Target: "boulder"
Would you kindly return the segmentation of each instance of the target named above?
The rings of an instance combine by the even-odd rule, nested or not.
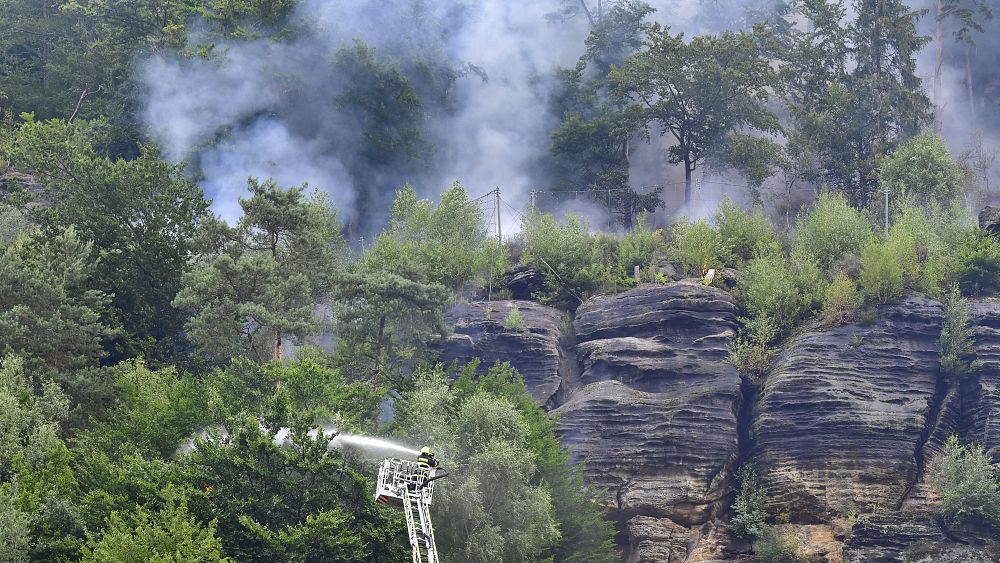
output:
[[[979,228],[984,231],[996,236],[1000,236],[1000,208],[991,206],[985,206],[979,214],[978,218]]]
[[[585,460],[588,481],[609,491],[615,508],[613,517],[628,523],[631,561],[657,560],[655,554],[676,553],[676,526],[689,527],[705,523],[720,513],[732,487],[730,471],[738,455],[737,419],[742,396],[740,375],[725,360],[736,326],[737,307],[730,295],[718,289],[697,284],[676,283],[669,285],[646,285],[614,296],[591,299],[579,307],[575,321],[577,370],[566,383],[569,399],[555,411],[560,415],[558,428],[565,444],[572,449],[572,460]],[[632,521],[639,515],[653,519]]]
[[[550,408],[555,405],[563,377],[562,373],[569,364],[560,341],[562,326],[569,323],[564,312],[529,301],[508,300],[502,301],[468,303],[455,306],[445,314],[444,320],[454,330],[438,347],[439,359],[447,364],[453,361],[464,364],[476,358],[481,359],[480,374],[499,361],[507,361],[522,374],[529,392],[542,405]],[[521,318],[520,326],[509,322],[511,313],[516,310]]]
[[[635,516],[627,522],[629,542],[632,547],[627,563],[684,563],[687,559],[690,530],[665,518],[657,518],[646,516]]]
[[[752,414],[753,459],[768,495],[771,512],[801,524],[826,522],[835,516],[888,508],[897,509],[921,474],[921,452],[940,414],[945,388],[939,387],[938,342],[942,310],[940,303],[911,297],[897,305],[880,308],[877,321],[870,326],[848,325],[829,330],[807,330],[788,342],[765,381]]]
[[[540,273],[529,265],[520,264],[505,273],[502,279],[502,286],[509,290],[511,298],[517,300],[528,300],[532,299],[534,294],[544,291],[544,281]]]

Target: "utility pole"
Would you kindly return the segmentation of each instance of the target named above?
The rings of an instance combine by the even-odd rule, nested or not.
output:
[[[889,194],[888,185],[886,185],[884,191],[884,228],[885,236],[888,237],[889,233]]]
[[[612,205],[611,192],[608,188],[607,193],[608,208],[609,224],[609,232],[614,232],[614,222]]]
[[[534,213],[536,206],[536,196],[537,192],[536,190],[532,190],[528,193],[530,193],[530,198],[531,212]]]
[[[495,199],[496,216],[497,222],[498,244],[498,249],[502,244],[501,220],[500,213],[500,188],[496,187],[494,191]]]

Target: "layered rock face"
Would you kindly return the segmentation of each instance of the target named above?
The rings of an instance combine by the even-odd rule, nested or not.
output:
[[[772,512],[789,516],[796,523],[821,523],[836,515],[866,512],[875,507],[896,509],[919,475],[918,453],[927,437],[926,429],[936,413],[938,386],[938,340],[942,310],[939,303],[920,299],[909,299],[898,305],[881,309],[877,322],[869,326],[849,325],[826,331],[808,331],[788,343],[765,381],[753,413],[752,438],[754,442],[753,459],[766,487]]]
[[[557,409],[560,433],[576,460],[587,459],[586,474],[590,482],[611,491],[618,518],[625,520],[631,546],[630,561],[684,560],[687,554],[686,541],[678,541],[679,530],[706,522],[721,510],[720,500],[731,490],[730,470],[738,455],[737,419],[741,395],[739,374],[725,360],[736,326],[736,305],[727,293],[701,285],[679,283],[667,286],[644,286],[615,296],[594,299],[580,306],[574,323],[578,369],[568,384],[569,399]]]
[[[745,560],[751,544],[734,540],[726,530],[737,462],[752,462],[767,493],[771,519],[797,536],[801,553],[818,562],[1000,561],[1000,550],[987,531],[947,528],[933,512],[937,498],[926,477],[948,435],[959,433],[964,441],[980,442],[1000,461],[1000,303],[972,303],[977,353],[983,365],[978,374],[959,384],[947,380],[939,371],[938,342],[943,311],[940,303],[916,297],[879,309],[874,323],[829,329],[813,326],[788,339],[769,374],[753,388],[725,361],[737,324],[737,306],[728,293],[696,283],[642,286],[619,295],[595,298],[580,306],[571,329],[562,312],[525,301],[461,305],[445,317],[455,331],[441,347],[443,361],[483,358],[482,370],[497,360],[507,360],[522,372],[535,399],[559,415],[559,432],[576,460],[586,460],[587,481],[608,490],[612,517],[617,519],[628,562],[709,562]],[[524,326],[513,327],[504,321],[516,306]]]
[[[464,364],[476,358],[481,359],[480,372],[485,371],[497,361],[507,361],[522,374],[529,392],[543,406],[554,407],[567,364],[567,360],[560,342],[562,327],[567,318],[564,312],[529,301],[496,301],[489,303],[480,302],[458,305],[446,313],[445,320],[454,330],[440,347],[440,360],[447,363],[454,361]],[[510,322],[520,315],[520,324]]]
[[[973,303],[972,308],[973,323],[976,327],[976,350],[977,358],[982,364],[978,377],[964,384],[962,389],[966,415],[963,428],[963,434],[966,439],[979,443],[993,456],[994,460],[1000,460],[1000,303]]]

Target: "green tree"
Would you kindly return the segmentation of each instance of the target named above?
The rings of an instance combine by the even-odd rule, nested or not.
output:
[[[945,302],[944,313],[939,341],[939,361],[942,372],[955,380],[959,380],[975,372],[980,367],[981,362],[975,359],[976,354],[975,341],[975,330],[971,325],[971,310],[967,301],[962,296],[956,284],[949,293]]]
[[[283,358],[285,336],[293,338],[315,333],[321,324],[314,308],[326,300],[332,290],[331,277],[343,245],[335,213],[321,196],[304,197],[305,186],[280,189],[272,179],[263,183],[252,177],[247,182],[251,197],[240,200],[244,216],[232,228],[217,217],[204,222],[200,236],[203,248],[191,271],[183,275],[183,286],[172,303],[177,307],[191,312],[193,316],[186,326],[190,337],[205,355],[218,360],[242,355],[260,361]]]
[[[110,159],[101,155],[98,148],[108,137],[101,125],[54,120],[37,121],[29,120],[21,125],[9,156],[15,167],[32,174],[48,188],[46,198],[51,204],[31,207],[30,215],[52,237],[71,225],[102,254],[102,267],[94,270],[88,286],[112,296],[113,321],[124,328],[123,335],[109,344],[110,361],[141,355],[160,362],[176,359],[188,349],[183,333],[184,315],[169,305],[181,286],[181,278],[191,254],[191,239],[208,206],[200,189],[184,176],[182,167],[161,160],[153,148],[145,148],[135,160]]]
[[[672,235],[674,245],[673,256],[683,267],[686,274],[697,276],[701,276],[710,268],[718,268],[725,265],[724,261],[727,253],[723,246],[717,230],[703,220],[691,222],[683,218],[673,226]]]
[[[990,235],[977,231],[966,236],[964,240],[958,246],[955,268],[955,275],[963,293],[971,296],[989,295],[1000,291],[1000,244]]]
[[[642,47],[642,37],[647,18],[654,10],[642,1],[629,0],[610,4],[606,14],[592,21],[591,32],[585,41],[586,51],[573,68],[561,68],[556,71],[559,88],[553,98],[553,110],[562,117],[561,125],[551,133],[551,147],[557,178],[556,189],[591,190],[595,201],[608,206],[622,225],[629,229],[636,215],[663,205],[660,198],[662,186],[647,194],[639,194],[629,186],[630,145],[641,133],[643,119],[636,111],[628,109],[627,101],[614,93],[608,76],[612,69]]]
[[[95,364],[106,355],[102,343],[116,334],[106,317],[110,297],[100,291],[90,288],[100,263],[95,254],[92,243],[81,241],[72,226],[48,241],[36,236],[34,240],[20,240],[0,250],[0,353],[21,354],[32,368],[43,369],[50,376]]]
[[[824,291],[824,284],[819,270],[813,262],[803,257],[797,256],[790,260],[779,254],[768,253],[753,260],[747,265],[738,288],[738,296],[743,306],[752,319],[769,319],[764,332],[779,336],[783,335],[816,308]],[[769,341],[761,341],[761,345],[766,345]]]
[[[505,364],[497,365],[477,381],[473,378],[477,365],[466,366],[452,389],[445,373],[438,368],[417,373],[415,388],[405,396],[394,423],[397,435],[415,442],[431,444],[452,476],[435,491],[436,533],[444,561],[538,561],[555,554],[563,561],[609,561],[617,559],[610,541],[611,529],[599,516],[598,508],[575,472],[565,466],[567,457],[556,438],[553,421],[531,400],[518,373]]]
[[[889,156],[883,159],[878,173],[879,183],[884,189],[890,190],[890,196],[914,198],[918,202],[924,204],[934,201],[943,206],[950,205],[962,195],[964,180],[962,171],[950,155],[942,139],[932,134],[923,134],[910,139],[899,147]]]
[[[849,204],[846,197],[841,194],[831,193],[823,193],[814,201],[811,209],[802,213],[798,221],[794,244],[796,251],[815,260],[822,271],[829,271],[838,260],[849,254],[859,255],[871,235],[871,227],[866,218]]]
[[[766,492],[760,484],[755,471],[749,466],[745,466],[737,472],[737,479],[739,483],[739,489],[732,506],[733,517],[726,526],[737,538],[758,538],[763,536],[766,529],[767,507],[767,497]]]
[[[526,243],[522,263],[528,263],[542,275],[545,293],[537,297],[544,303],[566,308],[574,308],[585,299],[588,294],[596,289],[606,276],[606,266],[598,259],[594,237],[590,234],[587,222],[571,214],[567,215],[563,225],[550,214],[532,214],[525,219],[522,229]]]
[[[1000,527],[1000,489],[993,466],[981,446],[961,444],[956,436],[951,435],[945,443],[941,457],[931,468],[930,481],[941,496],[941,509],[946,517],[960,521],[971,522],[985,522]]]
[[[82,562],[130,561],[147,560],[157,562],[185,561],[195,563],[227,563],[233,560],[222,555],[222,543],[215,534],[215,521],[204,526],[197,522],[189,512],[186,499],[174,497],[167,500],[167,506],[161,511],[153,512],[141,507],[130,513],[124,514],[113,511],[101,533],[90,535],[87,545],[84,549]]]
[[[857,17],[844,26],[845,8],[840,1],[810,0],[802,3],[801,11],[810,24],[803,30],[792,30],[783,57],[783,74],[795,138],[803,141],[796,144],[796,152],[811,154],[817,163],[809,174],[848,194],[856,205],[863,206],[872,202],[878,188],[878,160],[905,139],[916,134],[929,117],[930,103],[920,86],[920,79],[916,72],[915,55],[927,40],[917,33],[915,23],[920,14],[898,0],[858,0],[853,4]]]
[[[719,205],[714,217],[719,239],[719,244],[726,254],[726,263],[739,267],[761,254],[771,251],[778,243],[777,233],[760,206],[754,206],[750,212],[744,211],[726,196]]]
[[[194,449],[181,459],[179,482],[199,491],[197,506],[192,498],[191,510],[201,522],[215,520],[225,555],[239,561],[320,560],[324,551],[343,561],[401,561],[408,556],[409,549],[402,514],[371,500],[372,480],[350,466],[338,450],[329,447],[330,437],[322,432],[309,435],[307,426],[294,426],[288,436],[290,444],[286,449],[275,444],[274,430],[263,431],[256,417],[242,415],[224,419],[224,427],[229,430],[225,441],[218,437],[197,441]]]
[[[764,106],[776,84],[776,76],[760,47],[762,38],[756,34],[726,32],[718,36],[698,36],[686,42],[683,34],[672,35],[668,29],[655,24],[650,29],[644,50],[628,58],[622,66],[613,70],[610,77],[619,94],[631,98],[634,110],[642,115],[644,122],[654,123],[672,136],[674,141],[668,152],[670,163],[683,164],[685,173],[685,203],[690,203],[692,173],[705,160],[721,148],[729,135],[737,131],[778,132],[780,128],[777,117]]]

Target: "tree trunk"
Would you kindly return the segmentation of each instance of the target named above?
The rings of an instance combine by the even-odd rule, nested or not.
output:
[[[966,82],[967,93],[971,119],[971,123],[976,127],[976,114],[973,84],[973,79],[971,63],[971,57],[972,45],[966,41],[965,48],[965,60]]]
[[[934,74],[934,132],[939,135],[942,133],[942,78],[941,74],[943,61],[943,24],[942,20],[943,0],[935,0],[935,30],[934,35],[935,51]]]
[[[685,181],[684,204],[686,206],[690,203],[692,190],[692,179],[693,167],[691,162],[686,157],[684,161],[685,173]]]
[[[277,329],[275,333],[274,360],[280,362],[283,356],[283,348],[282,333],[281,329]]]

